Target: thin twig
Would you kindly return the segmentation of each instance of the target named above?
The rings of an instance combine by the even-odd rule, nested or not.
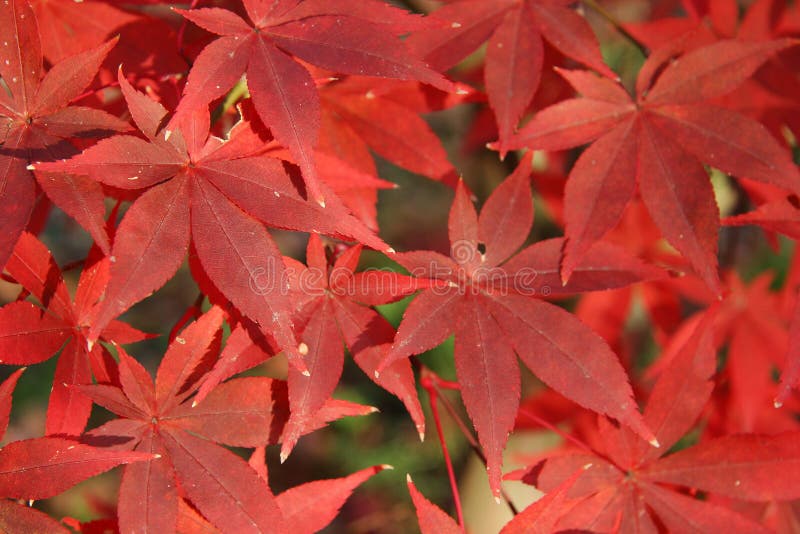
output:
[[[460,496],[451,459],[444,435],[437,404],[438,394],[434,386],[429,385],[425,387],[429,394],[429,402],[434,419],[438,437],[445,461],[459,524],[463,530],[465,526]]]
[[[440,387],[445,386],[449,388],[452,382],[442,380],[430,370],[425,367],[426,375],[422,380],[422,385],[428,390],[429,394],[434,393],[441,401],[450,416],[459,428],[473,451],[485,467],[488,466],[488,461],[483,450],[475,436],[460,416],[450,401],[443,393]],[[501,486],[500,491],[502,500],[506,503],[513,515],[517,515],[519,511]]]

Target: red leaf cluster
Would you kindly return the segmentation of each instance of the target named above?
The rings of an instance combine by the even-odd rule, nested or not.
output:
[[[627,0],[442,0],[425,2],[366,0],[196,0],[181,10],[159,1],[4,0],[0,9],[0,295],[0,364],[11,366],[0,386],[0,434],[13,436],[0,450],[0,528],[5,532],[316,532],[332,524],[354,489],[390,465],[357,466],[352,474],[286,486],[268,467],[273,450],[284,464],[303,438],[344,417],[372,414],[377,408],[334,398],[350,356],[368,379],[403,403],[421,440],[426,438],[426,416],[416,385],[425,388],[453,494],[455,519],[423,496],[408,476],[407,485],[422,533],[469,531],[438,407],[441,403],[485,467],[492,494],[516,513],[502,532],[795,532],[800,521],[800,403],[800,254],[776,254],[744,227],[758,225],[774,249],[800,238],[800,54],[800,8],[795,1],[667,0],[652,3],[630,21]],[[386,162],[454,190],[447,219],[448,250],[393,250],[388,236],[396,175]],[[175,324],[153,369],[131,344],[158,337],[133,326],[136,308],[186,271],[201,295]],[[23,502],[47,499],[117,466],[123,466],[117,499],[94,522],[54,517]],[[18,428],[11,397],[26,368],[57,357],[41,438]],[[68,234],[54,223],[60,210],[88,234],[92,246],[77,262],[61,266],[48,248]],[[564,439],[556,448],[523,453],[515,471],[504,452],[511,436],[543,426]],[[521,480],[546,494],[519,512],[504,491],[506,480]],[[453,338],[451,381],[427,368],[424,354]],[[277,229],[308,237],[304,254],[291,254]],[[382,496],[360,502],[360,510],[393,506]],[[457,390],[468,423],[445,390]],[[776,272],[751,259],[756,253],[769,258]],[[421,232],[404,242],[436,243]]]

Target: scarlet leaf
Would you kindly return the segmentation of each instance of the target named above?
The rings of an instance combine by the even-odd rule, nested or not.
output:
[[[84,347],[78,344],[84,340],[72,338],[65,346],[58,360],[48,405],[46,431],[47,435],[67,435],[76,436],[82,433],[89,418],[91,407],[91,400],[82,394],[78,388],[69,387],[74,385],[91,383],[92,375],[88,358]],[[103,349],[99,346],[95,346],[94,350],[99,351]]]
[[[62,316],[68,314],[72,307],[68,291],[66,286],[61,278],[59,269],[48,249],[35,237],[28,233],[22,233],[11,257],[6,265],[6,269],[22,286],[33,294],[43,306]]]
[[[643,126],[639,146],[640,168],[640,185],[642,198],[654,220],[670,243],[692,262],[695,269],[714,292],[720,293],[720,285],[716,264],[719,211],[715,202],[713,190],[704,170],[688,157],[681,147],[665,138],[656,138],[651,129]]]
[[[200,403],[184,404],[175,408],[164,420],[172,422],[187,430],[207,437],[216,442],[239,447],[250,447],[264,445],[270,442],[270,433],[274,424],[273,417],[273,409],[280,400],[272,398],[272,385],[270,380],[258,377],[249,377],[230,380],[218,386]]]
[[[122,477],[119,493],[118,516],[120,530],[146,532],[170,532],[176,529],[178,510],[178,496],[173,468],[160,441],[150,434],[138,444],[135,450],[139,452],[162,455],[159,459],[136,463],[126,467]]]
[[[634,196],[637,157],[636,130],[634,123],[630,121],[618,126],[591,145],[576,162],[565,190],[565,220],[568,237],[564,251],[563,279],[568,281],[592,244],[597,241],[618,224],[629,201]]]
[[[38,363],[52,357],[64,343],[69,335],[68,327],[57,318],[53,317],[32,304],[24,301],[10,304],[0,308],[0,351],[0,362],[10,364],[27,364]]]
[[[568,313],[547,303],[525,297],[509,296],[489,300],[489,309],[497,319],[505,336],[529,368],[546,383],[562,394],[587,408],[610,416],[629,426],[638,434],[654,444],[658,443],[639,415],[626,374],[616,357],[601,338]]]
[[[222,324],[224,315],[221,309],[213,306],[209,311],[179,334],[170,345],[159,367],[155,383],[155,401],[162,413],[168,412],[177,405],[181,398],[192,385],[189,380],[206,357],[206,353],[213,349],[213,342]]]
[[[532,198],[528,193],[529,189],[530,167],[532,160],[532,154],[527,154],[513,173],[496,190],[485,203],[478,218],[478,240],[485,244],[486,250],[483,262],[489,266],[499,265],[520,248],[527,238],[526,234],[533,222],[534,210]]]
[[[40,82],[31,111],[41,115],[46,115],[63,108],[65,103],[75,99],[90,84],[105,57],[118,42],[118,37],[95,48],[65,59],[52,67]]]
[[[282,440],[281,457],[286,458],[317,412],[332,394],[340,378],[344,361],[343,343],[339,335],[334,315],[327,301],[323,301],[313,313],[312,317],[303,332],[302,338],[307,347],[305,360],[310,375],[306,376],[295,369],[289,369],[288,383],[291,412]]]
[[[406,482],[416,510],[419,526],[423,534],[460,534],[464,532],[463,528],[459,527],[454,520],[439,508],[424,497],[417,489],[414,485],[409,475]]]
[[[642,474],[649,480],[686,485],[743,500],[761,501],[778,500],[790,500],[798,498],[798,489],[790,481],[794,478],[795,470],[800,469],[796,445],[797,433],[790,432],[774,436],[740,435],[725,436],[678,452],[660,460]]]
[[[276,501],[286,522],[291,524],[293,529],[303,532],[313,533],[323,529],[332,521],[355,488],[374,475],[391,466],[383,466],[379,465],[356,472],[344,478],[314,481],[288,489],[276,497]]]
[[[740,40],[725,40],[689,53],[666,68],[647,95],[647,101],[656,104],[685,104],[710,99],[729,92],[754,73],[757,68],[778,51],[796,43],[789,39],[757,43],[753,43]]]
[[[114,40],[57,63],[43,76],[42,48],[37,21],[32,8],[26,0],[12,0],[0,10],[0,32],[3,36],[3,45],[0,49],[0,74],[7,89],[0,104],[0,122],[3,126],[3,149],[0,155],[0,216],[9,229],[0,240],[0,266],[5,264],[17,239],[29,220],[34,201],[34,175],[26,168],[34,158],[52,160],[69,156],[76,151],[65,138],[77,136],[98,137],[109,133],[128,129],[128,125],[104,111],[93,110],[84,114],[69,105],[71,100],[80,94],[93,79],[100,64],[114,45]],[[79,186],[68,193],[60,186],[46,184],[53,177],[35,176],[45,183],[45,191],[54,193],[52,200],[58,204],[64,204],[65,211],[83,224],[107,249],[106,239],[98,224],[104,212],[96,187],[85,190]],[[81,199],[86,199],[85,205],[79,206]]]
[[[501,534],[529,533],[534,534],[546,534],[556,530],[556,524],[562,517],[568,513],[569,507],[567,503],[567,493],[584,471],[580,469],[560,485],[532,504],[519,514],[502,529]]]
[[[0,500],[0,529],[6,532],[45,532],[57,534],[67,534],[71,531],[64,526],[44,513],[36,509],[4,499]]]
[[[118,465],[152,459],[154,455],[131,452],[112,451],[86,445],[62,438],[46,437],[9,443],[0,452],[0,494],[11,498],[42,499],[55,496],[81,481],[106,471]]]
[[[90,339],[96,339],[101,331],[111,320],[160,287],[173,275],[183,260],[189,243],[189,208],[184,201],[188,188],[185,178],[167,182],[147,191],[127,212],[119,227],[118,234],[111,251],[111,278],[104,297],[96,310],[89,335]]]
[[[562,394],[588,408],[618,419],[654,445],[658,443],[644,424],[635,404],[625,371],[604,341],[568,313],[548,303],[531,298],[540,275],[533,260],[534,245],[499,266],[482,265],[486,257],[477,253],[480,220],[460,184],[451,210],[448,227],[451,241],[451,258],[425,253],[397,254],[395,259],[415,274],[427,275],[447,283],[447,287],[434,286],[418,295],[407,308],[390,351],[377,371],[409,354],[417,354],[435,347],[454,332],[456,367],[462,396],[486,454],[491,488],[497,495],[500,490],[502,451],[514,422],[519,400],[519,376],[514,355],[515,351],[533,372]],[[635,275],[626,281],[587,278],[583,291],[617,286],[637,280]],[[512,181],[525,179],[530,160],[526,158],[512,177]],[[537,258],[541,263],[556,261],[558,249]],[[513,183],[507,187],[517,188],[518,194],[530,196],[530,189]],[[500,198],[508,196],[508,188],[495,192]],[[528,226],[515,230],[528,234]]]
[[[0,440],[4,436],[8,426],[9,418],[12,405],[12,394],[19,378],[26,368],[21,368],[10,375],[0,386]]]
[[[699,532],[718,531],[765,533],[770,531],[766,528],[727,508],[708,503],[701,503],[696,500],[677,493],[665,490],[657,486],[648,484],[643,486],[643,493],[648,503],[671,531]]]
[[[195,243],[203,267],[231,301],[248,316],[253,318],[265,329],[272,332],[279,346],[286,350],[294,365],[302,371],[305,367],[292,331],[283,284],[284,266],[279,252],[264,227],[230,203],[211,185],[197,181],[197,200],[192,207],[192,231],[198,238]],[[211,240],[212,235],[223,237],[221,241]]]
[[[185,92],[186,97],[177,111],[178,123],[189,109],[206,105],[229,89],[238,79],[244,70],[247,74],[248,86],[259,115],[273,131],[276,137],[290,152],[303,171],[309,196],[322,205],[326,204],[325,193],[321,190],[313,154],[318,139],[320,123],[320,101],[310,73],[292,55],[326,69],[344,73],[419,80],[449,89],[450,84],[406,51],[403,44],[383,31],[382,24],[375,24],[377,3],[370,0],[373,8],[366,17],[360,17],[359,12],[312,3],[289,3],[272,10],[244,2],[253,27],[233,14],[222,15],[216,10],[193,10],[180,12],[199,25],[224,35],[203,50],[191,71]],[[399,19],[401,12],[380,6],[381,15]]]
[[[586,21],[562,3],[533,0],[514,2],[507,0],[490,3],[462,0],[445,6],[432,14],[450,27],[432,29],[416,32],[409,38],[410,45],[435,66],[450,68],[489,38],[484,75],[490,103],[495,112],[500,136],[499,147],[503,155],[509,148],[507,144],[522,114],[530,103],[539,85],[543,63],[542,37],[566,55],[597,70],[609,77],[616,76],[603,62],[597,41]]]
[[[657,225],[669,242],[681,252],[715,293],[721,293],[716,258],[719,215],[706,172],[697,160],[738,173],[794,190],[800,182],[800,175],[788,156],[761,126],[738,114],[699,103],[733,90],[773,54],[794,42],[789,40],[752,43],[737,40],[709,45],[689,52],[665,68],[649,93],[643,79],[653,77],[668,56],[653,54],[641,69],[636,102],[608,80],[596,78],[586,73],[560,72],[584,98],[566,100],[544,109],[505,146],[512,149],[524,146],[535,149],[559,150],[596,140],[573,167],[566,193],[567,207],[567,246],[562,267],[563,280],[569,280],[577,258],[619,221],[623,208],[634,194],[634,180],[638,183],[642,197]]]
[[[286,528],[279,508],[266,483],[239,457],[228,451],[180,430],[166,432],[163,436],[164,445],[169,454],[177,475],[181,480],[186,495],[215,526],[224,532],[285,532]]]
[[[488,97],[498,122],[501,156],[505,155],[503,140],[508,139],[513,133],[539,85],[544,59],[544,46],[536,27],[536,20],[528,3],[523,3],[519,11],[511,10],[506,13],[502,22],[488,41],[485,78]]]

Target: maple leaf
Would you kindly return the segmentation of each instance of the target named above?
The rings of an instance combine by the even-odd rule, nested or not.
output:
[[[227,143],[209,135],[209,117],[207,111],[198,111],[167,139],[163,127],[167,111],[158,103],[133,89],[119,71],[119,82],[135,123],[148,140],[126,134],[108,138],[69,160],[35,165],[40,170],[84,175],[108,185],[127,190],[146,189],[126,213],[120,225],[110,253],[111,279],[91,325],[88,337],[93,340],[108,321],[160,287],[174,274],[182,262],[191,241],[206,274],[230,301],[272,335],[299,368],[304,369],[291,326],[286,290],[282,285],[284,265],[277,247],[261,222],[287,229],[320,232],[356,239],[382,250],[389,248],[357,220],[333,196],[325,208],[305,201],[297,193],[280,160],[269,157],[252,156],[254,145],[264,145],[257,132],[245,124],[233,130]],[[257,286],[262,276],[270,286]]]
[[[494,111],[499,131],[499,145],[502,155],[509,148],[507,144],[523,114],[533,99],[540,82],[544,60],[543,38],[565,55],[582,63],[613,79],[618,78],[603,62],[598,42],[589,24],[567,5],[572,2],[560,0],[502,0],[490,2],[479,0],[463,0],[447,4],[432,14],[431,18],[440,19],[445,27],[412,33],[408,40],[409,46],[429,62],[433,67],[445,70],[452,67],[483,43],[487,42],[484,76],[490,106]]]
[[[602,418],[598,419],[601,450],[575,450],[549,456],[529,469],[525,480],[546,491],[555,486],[579,466],[591,465],[568,493],[571,498],[581,499],[558,524],[557,529],[585,529],[605,531],[615,525],[621,532],[658,532],[657,521],[671,531],[728,531],[765,532],[764,527],[718,503],[701,501],[681,493],[676,487],[688,487],[735,499],[759,502],[796,499],[799,495],[790,474],[798,463],[796,443],[798,432],[788,432],[771,436],[748,434],[726,436],[703,442],[665,456],[661,456],[690,430],[706,405],[713,388],[712,378],[716,365],[712,326],[716,312],[713,308],[691,323],[691,335],[678,338],[669,349],[674,355],[654,386],[644,412],[645,422],[655,433],[663,449],[653,449],[626,429],[612,425]]]
[[[291,524],[294,531],[305,533],[314,533],[326,528],[337,515],[341,507],[352,493],[355,488],[377,473],[385,469],[392,469],[387,465],[378,465],[357,472],[345,477],[312,481],[286,490],[275,498],[287,523]],[[179,502],[179,514],[176,532],[196,534],[202,533],[215,534],[222,532],[204,518],[182,498]],[[266,473],[258,473],[266,480]],[[259,461],[264,462],[262,457]]]
[[[35,236],[25,232],[20,237],[6,268],[9,274],[41,303],[44,309],[22,299],[0,308],[0,363],[14,365],[28,365],[45,361],[60,351],[47,411],[46,430],[47,435],[61,434],[78,436],[84,429],[91,411],[91,400],[70,386],[92,383],[92,369],[99,380],[112,380],[106,365],[111,356],[101,344],[89,348],[87,337],[93,308],[108,283],[109,263],[107,257],[86,265],[80,276],[74,300],[70,298],[63,276],[49,251]],[[151,337],[122,322],[113,320],[100,331],[99,338],[112,343],[132,343]]]
[[[42,42],[42,52],[45,59],[52,64],[92,47],[115,35],[119,35],[119,42],[101,67],[100,80],[104,85],[116,81],[116,66],[123,64],[138,76],[162,77],[171,73],[182,73],[189,68],[173,45],[176,39],[175,31],[163,20],[140,13],[129,12],[119,8],[116,2],[60,0],[39,0],[32,3],[41,34],[46,37]]]
[[[154,383],[142,366],[120,349],[119,370],[121,387],[102,384],[80,387],[82,391],[100,405],[125,418],[112,421],[88,434],[94,438],[122,439],[124,448],[160,454],[161,458],[126,468],[123,474],[119,500],[119,520],[122,531],[141,530],[159,532],[174,532],[178,513],[178,481],[182,492],[217,527],[245,531],[259,528],[267,532],[279,532],[284,528],[280,512],[268,487],[238,456],[193,433],[215,441],[238,446],[253,446],[268,443],[272,414],[271,380],[256,378],[234,380],[220,387],[200,406],[192,408],[183,401],[194,391],[193,374],[204,367],[218,337],[224,314],[215,307],[181,332],[170,345],[161,363]]]
[[[373,160],[369,155],[369,148],[389,161],[418,174],[437,180],[455,172],[439,139],[425,121],[418,115],[419,111],[413,107],[416,103],[411,99],[424,97],[420,84],[351,76],[341,80],[336,80],[321,87],[320,92],[322,108],[322,134],[319,150],[336,155],[354,165],[364,165]],[[373,164],[368,163],[361,169],[371,174],[377,174]],[[434,111],[429,106],[423,111]]]
[[[333,265],[329,265],[321,239],[312,233],[307,250],[308,267],[296,265],[294,274],[299,282],[291,284],[302,290],[298,297],[298,314],[304,318],[298,332],[308,352],[304,355],[310,375],[305,375],[291,368],[288,375],[288,390],[291,413],[282,440],[281,460],[285,460],[300,436],[336,388],[342,371],[344,358],[343,345],[347,347],[359,367],[379,385],[402,400],[415,423],[421,438],[424,434],[424,417],[417,396],[413,372],[407,360],[396,361],[376,377],[375,370],[386,354],[396,332],[377,311],[361,304],[375,305],[393,302],[418,290],[430,287],[430,282],[383,270],[370,270],[354,273],[362,249],[358,245],[341,253]]]
[[[489,483],[496,494],[500,488],[502,451],[514,423],[520,396],[520,376],[515,353],[544,382],[580,405],[614,417],[647,439],[654,439],[637,412],[626,373],[606,343],[570,313],[554,305],[533,297],[545,293],[559,294],[620,287],[644,279],[661,277],[660,270],[646,266],[605,243],[588,254],[568,286],[562,286],[558,278],[558,259],[563,240],[557,239],[536,243],[508,259],[525,241],[533,221],[533,205],[528,182],[532,157],[529,153],[510,177],[488,198],[479,218],[461,183],[458,187],[449,218],[450,258],[434,252],[417,251],[397,254],[392,257],[414,275],[446,281],[447,285],[421,291],[407,308],[389,354],[378,371],[398,359],[429,350],[455,333],[455,364],[464,403],[488,458]],[[485,253],[479,252],[479,242],[485,245]]]
[[[760,43],[726,40],[690,52],[666,66],[654,82],[653,77],[668,57],[652,56],[641,69],[636,84],[638,97],[635,101],[619,84],[584,71],[560,71],[583,98],[569,99],[541,111],[510,141],[510,148],[561,150],[594,141],[580,156],[571,171],[565,192],[566,243],[562,268],[563,279],[567,281],[586,250],[619,222],[625,207],[638,188],[647,209],[668,242],[692,263],[693,267],[715,293],[721,292],[716,260],[719,215],[710,181],[700,161],[732,174],[776,185],[794,192],[800,190],[800,173],[788,154],[762,125],[733,111],[708,105],[708,100],[734,90],[773,54],[796,43],[790,39]]]
[[[42,46],[34,13],[27,0],[9,0],[0,10],[0,75],[7,89],[0,92],[0,214],[4,229],[0,241],[0,266],[5,265],[17,240],[29,221],[34,204],[37,183],[50,199],[88,231],[103,250],[108,251],[108,240],[104,228],[104,197],[100,186],[90,180],[68,177],[56,178],[44,175],[34,175],[26,167],[34,160],[53,160],[74,155],[78,150],[66,140],[76,137],[96,137],[130,129],[128,124],[102,110],[68,105],[90,84],[103,60],[116,43],[115,39],[61,61],[45,73],[42,64]]]
[[[727,356],[724,375],[727,379],[727,391],[716,399],[722,425],[726,433],[755,432],[773,433],[797,429],[797,422],[789,408],[782,410],[773,409],[787,401],[793,385],[792,368],[794,360],[791,356],[794,347],[791,337],[797,335],[785,317],[778,300],[778,295],[769,290],[774,277],[770,272],[764,272],[745,285],[733,272],[726,278],[731,291],[722,303],[716,326],[718,333],[718,343],[727,345]],[[781,383],[776,385],[773,375],[775,368],[782,370]]]
[[[20,503],[13,502],[6,499],[44,499],[62,492],[79,482],[122,464],[153,459],[152,455],[133,452],[114,451],[98,448],[61,438],[47,437],[13,442],[0,449],[0,528],[5,532],[51,532],[60,534],[69,532],[65,527],[42,512]],[[0,437],[6,433],[14,388],[24,369],[18,369],[0,385]]]
[[[326,198],[318,183],[313,151],[318,139],[320,120],[320,103],[313,77],[294,57],[334,72],[404,79],[415,79],[449,90],[451,86],[443,77],[412,56],[395,35],[407,29],[407,13],[374,0],[342,1],[333,4],[319,0],[282,0],[269,4],[256,0],[242,0],[250,22],[227,10],[208,8],[177,11],[202,28],[221,36],[204,49],[196,59],[185,86],[183,99],[173,122],[177,124],[184,113],[202,106],[223,95],[246,73],[248,88],[259,114],[281,144],[287,147],[302,170],[310,197],[323,205]]]
[[[215,443],[241,447],[258,447],[277,441],[286,419],[288,398],[283,383],[262,377],[235,378],[217,386],[200,403],[191,399],[214,360],[219,346],[224,315],[220,308],[214,307],[181,332],[169,346],[161,362],[154,383],[143,367],[120,348],[119,379],[122,387],[105,384],[81,386],[80,390],[96,402],[122,417],[89,432],[90,440],[116,442],[118,447],[161,454],[162,458],[126,468],[120,489],[119,520],[122,531],[143,529],[158,532],[173,532],[178,518],[180,496],[189,499],[209,521],[224,532],[239,532],[257,529],[267,532],[284,532],[285,526],[278,504],[265,481],[239,457]],[[323,426],[332,412],[327,406],[317,414],[317,422],[310,430]]]
[[[777,38],[799,35],[798,29],[783,23],[798,8],[770,0],[758,0],[749,4],[740,17],[739,4],[734,0],[721,0],[714,2],[701,2],[692,7],[687,17],[677,18],[669,17],[636,24],[628,24],[624,26],[639,41],[654,50],[653,54],[676,55],[724,39],[737,38],[744,41],[766,41]],[[782,129],[788,125],[795,133],[800,122],[796,107],[800,85],[795,76],[798,53],[796,49],[788,49],[772,57],[735,91],[717,101],[721,105],[738,110],[758,120],[768,127],[779,140],[783,137]]]

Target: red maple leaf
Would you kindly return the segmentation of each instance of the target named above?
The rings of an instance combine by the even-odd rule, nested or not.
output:
[[[525,241],[533,221],[533,205],[528,182],[532,157],[528,155],[510,177],[488,198],[479,218],[461,183],[458,187],[449,218],[451,257],[428,251],[400,253],[392,257],[413,274],[447,282],[420,292],[407,309],[391,349],[380,370],[398,359],[429,350],[455,333],[455,361],[462,397],[487,456],[489,477],[493,491],[498,492],[501,478],[501,454],[516,416],[520,392],[520,376],[515,352],[542,381],[581,405],[616,418],[647,439],[653,439],[636,408],[625,371],[607,344],[573,315],[534,296],[614,288],[660,276],[660,272],[632,258],[611,245],[601,244],[588,254],[568,285],[563,287],[558,276],[558,260],[563,240],[555,239],[534,244],[508,259]],[[485,245],[485,253],[480,251],[479,244]]]
[[[314,533],[326,528],[336,517],[340,509],[356,488],[374,475],[386,469],[392,469],[387,465],[379,465],[364,469],[341,478],[316,480],[290,488],[274,497],[280,509],[285,523],[290,524],[292,531],[304,533]],[[180,499],[178,505],[177,532],[196,534],[217,534],[227,531],[223,528],[217,528],[200,514],[189,504],[184,499]],[[87,534],[95,534],[92,530],[81,530]],[[266,472],[259,473],[266,481]],[[261,465],[253,467],[259,472]],[[263,458],[259,458],[259,462],[263,464]],[[249,462],[253,466],[253,458]]]
[[[775,53],[795,43],[791,39],[758,43],[728,40],[697,49],[664,66],[669,56],[652,56],[641,69],[636,84],[638,97],[635,101],[619,84],[584,71],[561,71],[564,76],[584,98],[569,99],[540,111],[515,137],[509,147],[559,150],[595,141],[581,155],[573,167],[565,191],[566,244],[561,274],[566,281],[586,250],[619,222],[624,209],[638,188],[652,218],[670,244],[685,256],[713,291],[721,292],[716,260],[719,215],[712,187],[701,161],[733,174],[769,183],[794,191],[800,190],[800,173],[788,154],[762,125],[736,112],[708,105],[708,100],[732,91]]]
[[[204,49],[193,64],[174,123],[184,114],[202,106],[223,95],[246,73],[248,88],[260,116],[281,144],[287,147],[303,172],[310,197],[324,205],[325,196],[318,183],[313,151],[318,139],[320,124],[320,103],[314,79],[297,58],[333,72],[403,79],[416,79],[449,90],[451,86],[442,76],[411,55],[396,35],[420,25],[420,21],[403,11],[373,0],[345,0],[332,3],[321,0],[281,0],[269,3],[256,0],[242,0],[250,22],[227,10],[208,8],[179,12],[189,20],[220,37]]]
[[[33,508],[7,499],[45,499],[61,493],[79,482],[104,472],[118,465],[153,459],[153,455],[134,452],[118,451],[94,447],[63,438],[44,437],[13,442],[0,449],[0,527],[5,532],[47,532],[66,534],[70,531],[46,514]],[[6,433],[12,401],[12,393],[24,369],[18,369],[0,385],[0,439]]]
[[[580,500],[558,524],[557,529],[618,530],[622,532],[658,532],[658,523],[673,532],[701,531],[766,532],[763,527],[719,502],[701,501],[679,490],[682,486],[734,499],[756,502],[791,500],[800,497],[793,473],[798,462],[797,431],[768,436],[752,434],[730,435],[703,442],[670,454],[662,455],[692,428],[707,403],[713,388],[712,376],[716,367],[712,325],[715,313],[713,309],[691,322],[690,336],[676,337],[676,343],[667,350],[675,353],[654,387],[644,411],[644,421],[655,433],[663,449],[654,449],[625,428],[612,425],[604,418],[599,418],[598,449],[572,450],[554,454],[530,467],[523,479],[548,492],[578,468],[592,464],[567,494],[572,498]]]
[[[310,374],[306,376],[294,369],[289,369],[288,388],[291,414],[284,432],[281,459],[286,458],[319,409],[331,395],[339,381],[343,366],[345,345],[361,369],[379,385],[402,400],[415,423],[420,436],[424,435],[424,417],[417,396],[413,372],[409,360],[396,361],[375,377],[375,370],[386,354],[396,333],[391,325],[373,309],[363,305],[378,305],[393,302],[416,291],[430,286],[430,282],[383,270],[371,270],[355,273],[361,251],[361,246],[351,248],[341,253],[333,265],[329,265],[324,246],[319,237],[312,234],[308,244],[307,255],[308,267],[298,264],[289,264],[298,280],[291,285],[298,287],[297,301],[299,336],[307,349],[305,358]]]
[[[668,17],[635,24],[626,24],[625,28],[640,42],[654,50],[653,55],[676,55],[725,39],[737,38],[746,41],[766,41],[782,37],[797,37],[800,33],[790,22],[791,15],[799,13],[797,6],[771,0],[758,0],[748,5],[741,15],[738,3],[734,0],[718,0],[713,2],[699,2],[688,4],[687,17]],[[789,49],[773,56],[734,92],[718,100],[719,104],[746,113],[766,125],[779,140],[783,137],[781,129],[787,125],[795,132],[800,124],[800,117],[796,110],[800,85],[795,76],[800,58],[799,49]]]
[[[70,296],[61,272],[47,248],[31,234],[23,232],[6,267],[10,276],[38,300],[44,308],[25,300],[18,300],[0,308],[0,363],[14,365],[28,365],[45,361],[60,351],[47,412],[46,434],[80,435],[84,429],[90,415],[91,401],[71,385],[92,383],[92,375],[103,381],[113,380],[107,364],[112,357],[101,344],[89,346],[88,334],[93,308],[105,289],[109,276],[109,262],[107,257],[86,265],[81,273],[74,300]],[[125,344],[147,339],[149,336],[120,321],[112,320],[99,333],[99,338],[108,342]]]
[[[219,385],[199,403],[191,398],[215,360],[221,338],[221,327],[224,316],[220,308],[213,307],[173,339],[162,360],[154,384],[144,367],[120,349],[119,378],[122,387],[108,384],[81,386],[80,390],[101,405],[122,417],[89,432],[90,441],[116,443],[116,447],[159,454],[160,458],[130,466],[124,470],[119,500],[119,522],[122,531],[140,530],[159,532],[173,532],[178,518],[180,497],[187,498],[215,526],[225,531],[244,532],[256,528],[266,532],[284,532],[286,525],[277,501],[266,482],[242,459],[215,443],[241,447],[259,447],[278,441],[287,415],[287,400],[285,384],[263,377],[236,378]],[[316,425],[310,425],[309,431],[324,425],[333,411],[325,409],[318,411]]]
[[[455,105],[451,100],[435,106],[428,105],[421,84],[350,76],[342,80],[336,80],[321,87],[320,92],[322,107],[322,137],[320,143],[320,151],[331,153],[371,174],[377,174],[368,149],[399,166],[437,181],[455,172],[439,139],[418,113],[433,111],[438,108]]]
[[[124,215],[110,253],[111,279],[90,327],[89,338],[93,341],[107,322],[163,285],[179,269],[191,241],[206,274],[224,296],[271,334],[299,368],[304,369],[291,326],[290,316],[291,304],[287,301],[282,257],[262,222],[281,228],[319,232],[353,238],[385,251],[388,247],[353,216],[332,195],[324,208],[301,199],[279,159],[252,154],[263,150],[264,140],[256,130],[244,123],[233,129],[226,142],[209,135],[209,112],[199,111],[168,137],[163,129],[168,112],[158,103],[133,89],[120,72],[119,82],[134,120],[147,140],[125,134],[109,138],[66,161],[37,164],[36,170],[84,175],[119,189],[146,190]],[[270,287],[253,287],[260,275],[269,280]]]
[[[103,85],[116,82],[117,65],[124,64],[128,72],[158,80],[175,73],[183,73],[189,68],[175,47],[176,33],[170,25],[161,19],[120,9],[117,2],[60,0],[36,0],[31,3],[37,18],[41,35],[46,36],[42,41],[43,56],[49,63],[54,64],[89,48],[97,46],[111,37],[119,36],[119,41],[104,62],[98,77]]]
[[[25,168],[33,161],[49,161],[73,155],[78,151],[67,139],[78,137],[97,137],[130,129],[128,124],[101,110],[69,105],[93,80],[103,60],[117,42],[112,40],[92,49],[70,57],[56,64],[45,74],[42,59],[42,46],[34,12],[26,0],[9,0],[0,11],[0,75],[8,91],[0,89],[0,215],[4,230],[0,236],[0,265],[5,265],[17,240],[29,221],[34,204],[38,184],[51,200],[84,227],[103,250],[108,251],[108,240],[104,227],[104,196],[100,185],[84,178],[36,176]]]
[[[598,42],[589,24],[567,5],[573,2],[562,0],[500,0],[489,2],[481,0],[463,0],[449,3],[430,16],[443,21],[442,27],[413,33],[408,39],[409,45],[433,66],[442,70],[449,69],[488,39],[484,73],[486,92],[498,124],[501,153],[505,154],[508,147],[507,142],[514,132],[519,121],[533,99],[540,82],[544,60],[543,38],[564,54],[612,78],[618,78],[603,62]]]

